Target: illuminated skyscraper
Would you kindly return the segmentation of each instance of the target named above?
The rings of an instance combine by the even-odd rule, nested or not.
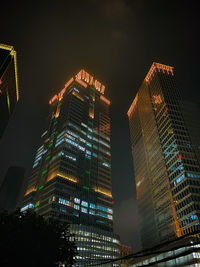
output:
[[[200,199],[199,195],[200,189],[200,171],[198,145],[200,145],[200,140],[199,135],[195,137],[195,133],[198,129],[194,122],[194,116],[190,123],[191,115],[187,116],[193,108],[186,104],[181,100],[180,93],[176,85],[173,67],[168,66],[156,63],[153,63],[133,102],[128,110],[135,178],[136,183],[137,199],[142,243],[144,248],[150,247],[165,241],[173,239],[200,229]],[[196,123],[199,123],[196,118]]]
[[[42,135],[43,140],[42,144],[37,150],[32,172],[25,195],[22,210],[33,207],[37,213],[46,217],[52,220],[55,219],[67,222],[71,224],[71,232],[76,234],[77,239],[77,245],[79,254],[78,259],[78,265],[84,264],[90,264],[99,260],[113,258],[120,256],[120,252],[119,241],[113,233],[113,199],[111,191],[111,164],[110,141],[110,120],[109,111],[110,101],[104,97],[105,86],[95,79],[89,74],[82,69],[76,76],[71,78],[65,85],[63,89],[49,101],[51,112],[50,110],[49,123],[47,129]]]
[[[16,52],[13,47],[8,45],[0,44],[0,138],[1,138],[6,127],[9,119],[12,113],[19,98],[18,84],[17,67],[16,56]]]

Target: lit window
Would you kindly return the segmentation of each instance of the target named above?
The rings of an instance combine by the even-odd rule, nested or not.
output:
[[[67,138],[66,140],[65,138],[66,142],[67,142],[71,144],[72,144],[72,145],[77,147],[78,144],[75,142]]]
[[[78,198],[74,198],[74,202],[78,204],[80,204],[80,199]]]
[[[79,130],[79,127],[74,124],[70,122],[67,122],[67,125],[72,127],[76,129],[77,130]]]
[[[57,134],[57,139],[59,139],[59,137],[63,136],[65,132],[64,130],[63,132],[61,132],[58,136]]]
[[[98,206],[97,204],[96,209],[106,212],[107,212],[107,208],[99,205]]]
[[[73,90],[75,90],[78,94],[79,92],[79,90],[77,88],[73,88]]]
[[[27,206],[22,207],[20,211],[22,212],[28,209],[33,208],[34,208],[34,204],[30,203],[30,204],[25,205]]]
[[[113,214],[113,210],[109,208],[107,210],[108,213]]]
[[[98,212],[95,214],[104,218],[108,218],[106,217],[108,216],[102,213]],[[111,216],[110,214],[109,216]]]
[[[111,215],[107,215],[108,217],[108,219],[113,220],[113,216]]]
[[[79,210],[80,208],[80,206],[76,204],[74,204],[74,209]]]
[[[76,161],[76,158],[70,155],[66,154],[63,153],[62,156],[64,154],[65,157],[68,158],[73,161]]]
[[[85,143],[86,142],[85,139],[84,139],[80,137],[81,138],[79,138],[81,142]]]
[[[106,143],[101,140],[98,142],[100,143],[109,148],[110,148],[110,145]]]
[[[187,176],[193,178],[200,178],[200,175],[192,173],[187,173]]]
[[[81,207],[81,211],[84,213],[88,213],[88,209],[83,207]]]
[[[81,204],[82,206],[87,207],[88,207],[88,202],[84,201],[82,201]]]
[[[110,168],[111,167],[110,164],[106,163],[108,162],[103,162],[102,165],[107,167]]]
[[[94,145],[93,144],[93,148],[97,150],[98,150],[98,147]]]
[[[70,139],[74,141],[76,141],[76,138],[68,134],[66,136]]]
[[[73,132],[68,130],[67,133],[68,133],[73,136],[77,138],[79,138],[79,136]]]
[[[177,178],[174,182],[174,186],[175,186],[179,183],[185,178],[185,174],[182,174],[181,176]]]
[[[89,214],[94,215],[95,215],[95,211],[90,209],[89,212]]]
[[[85,127],[86,129],[87,127],[87,125],[83,123],[80,124]]]
[[[90,208],[95,209],[95,204],[91,203],[90,204]]]
[[[83,151],[85,151],[85,148],[79,145],[78,144],[78,148]]]
[[[197,220],[198,218],[199,217],[195,214],[196,215],[191,215],[191,219],[193,220]]]
[[[91,155],[91,152],[88,150],[86,150],[86,154]]]
[[[86,135],[86,132],[82,130],[81,129],[81,133],[85,135]]]
[[[38,162],[36,162],[33,166],[34,169],[38,164]]]
[[[64,142],[64,138],[62,139],[61,140],[56,142],[55,147],[56,147],[63,142]]]
[[[87,142],[87,146],[92,147],[91,143]]]
[[[59,197],[58,203],[65,205],[70,206],[70,201],[60,198]]]

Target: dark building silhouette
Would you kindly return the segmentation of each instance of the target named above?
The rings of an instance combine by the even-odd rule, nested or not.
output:
[[[12,212],[13,211],[20,206],[20,202],[23,192],[22,193],[24,181],[25,168],[17,166],[12,166],[8,168],[8,169],[2,184],[0,188],[0,209],[4,209],[8,211],[8,212]]]
[[[150,247],[165,241],[174,239],[195,231],[200,230],[200,167],[199,160],[200,130],[199,120],[197,116],[198,106],[187,102],[182,101],[179,90],[176,83],[173,67],[157,63],[153,63],[132,104],[128,112],[131,138],[133,160],[136,185],[139,220],[142,243],[144,248]]]
[[[75,234],[79,254],[77,258],[77,266],[85,265],[120,256],[120,249],[118,237],[113,232],[113,203],[111,179],[110,125],[110,102],[104,95],[105,86],[84,70],[81,70],[78,74],[71,78],[65,85],[63,89],[50,100],[50,110],[49,123],[45,131],[42,135],[43,140],[41,145],[37,150],[31,177],[30,177],[24,199],[22,210],[33,207],[37,213],[44,216],[49,219],[54,219],[70,223],[71,232]]]
[[[18,81],[17,70],[17,65],[16,52],[13,47],[8,45],[0,44],[0,138],[1,138],[6,127],[9,119],[14,110],[16,104],[19,99]]]

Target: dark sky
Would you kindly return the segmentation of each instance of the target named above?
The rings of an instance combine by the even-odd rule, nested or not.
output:
[[[93,0],[64,0],[46,1],[37,1],[5,1],[1,2],[0,29],[0,42],[12,45],[17,49],[20,91],[20,100],[12,117],[3,138],[0,143],[0,181],[4,178],[5,172],[10,165],[20,165],[27,168],[26,177],[29,175],[33,161],[35,151],[40,141],[40,136],[44,129],[45,122],[48,112],[48,102],[51,97],[62,88],[65,82],[83,67],[106,85],[106,95],[112,102],[111,112],[112,124],[112,167],[113,193],[115,200],[115,230],[120,234],[122,242],[132,245],[135,251],[139,249],[139,232],[137,216],[135,187],[129,134],[128,121],[126,113],[137,91],[153,61],[174,66],[178,84],[185,98],[199,101],[199,19],[197,1],[171,0]]]

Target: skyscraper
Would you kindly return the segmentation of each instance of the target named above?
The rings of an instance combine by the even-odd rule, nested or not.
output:
[[[113,233],[113,199],[111,191],[111,164],[110,141],[110,118],[109,111],[110,101],[104,96],[105,86],[84,70],[81,70],[76,76],[69,79],[62,90],[49,101],[50,109],[49,123],[45,131],[42,135],[43,140],[41,145],[37,150],[32,172],[25,195],[22,210],[33,207],[38,214],[42,215],[51,220],[55,219],[67,222],[71,224],[71,232],[75,234],[77,238],[78,256],[78,265],[85,264],[90,264],[99,260],[113,258],[120,256],[120,252],[119,241]]]
[[[200,206],[199,202],[200,182],[200,167],[198,159],[197,146],[199,139],[194,137],[194,133],[197,129],[194,122],[190,128],[186,114],[185,105],[180,96],[180,92],[177,87],[174,74],[174,68],[169,66],[153,63],[146,77],[128,111],[134,169],[136,185],[140,229],[143,248],[147,248],[165,241],[173,239],[200,229]],[[200,124],[197,120],[195,124]]]
[[[18,82],[17,67],[16,52],[13,47],[13,46],[6,45],[4,44],[0,44],[0,138],[1,138],[6,127],[9,119],[19,98]]]

